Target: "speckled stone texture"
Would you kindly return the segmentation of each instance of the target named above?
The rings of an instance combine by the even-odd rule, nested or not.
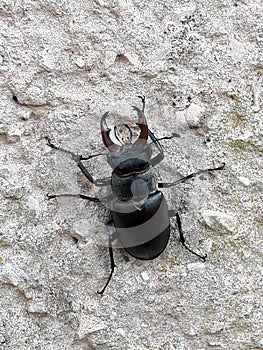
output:
[[[1,88],[0,151],[0,350],[210,350],[263,350],[262,267],[263,203],[262,199],[263,141],[262,89],[263,83],[263,47],[262,2],[258,0],[187,1],[85,0],[81,2],[73,0],[0,0],[0,84]],[[96,188],[85,179],[70,156],[47,147],[47,136],[54,144],[85,156],[106,151],[100,136],[100,118],[104,112],[110,111],[109,126],[123,120],[135,126],[136,116],[130,105],[140,106],[139,93],[147,97],[146,114],[149,126],[158,138],[177,132],[181,137],[162,141],[166,159],[156,168],[159,181],[172,181],[198,170],[226,164],[224,170],[200,176],[176,187],[162,190],[171,209],[180,210],[186,241],[193,250],[209,255],[205,263],[183,248],[179,242],[176,221],[171,221],[172,237],[164,253],[156,260],[145,262],[133,259],[120,249],[114,249],[116,272],[102,299],[96,292],[105,284],[110,270],[107,242],[109,229],[106,225],[108,211],[103,205],[73,198],[63,198],[47,201],[46,193],[82,193],[92,196],[103,195],[102,190]],[[111,175],[104,155],[86,162],[95,179]]]

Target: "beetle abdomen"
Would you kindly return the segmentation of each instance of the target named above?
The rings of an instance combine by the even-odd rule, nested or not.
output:
[[[113,218],[116,230],[120,241],[122,245],[129,254],[138,259],[147,260],[153,259],[160,255],[165,248],[168,242],[170,234],[170,226],[167,203],[163,195],[160,191],[157,191],[150,195],[140,207],[139,203],[119,201],[113,212]]]

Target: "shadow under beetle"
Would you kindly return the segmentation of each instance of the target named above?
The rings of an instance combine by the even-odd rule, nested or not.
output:
[[[111,209],[111,221],[114,225],[116,231],[109,235],[108,241],[111,271],[106,284],[98,293],[102,295],[110,281],[116,266],[114,262],[112,243],[117,239],[128,253],[135,258],[143,260],[151,260],[157,258],[165,249],[169,240],[170,232],[170,217],[176,217],[180,241],[186,249],[204,261],[207,255],[202,256],[193,251],[186,245],[179,214],[173,210],[169,210],[163,194],[158,188],[168,188],[184,182],[189,179],[208,171],[222,170],[225,164],[217,168],[212,168],[198,171],[173,182],[165,183],[156,181],[154,167],[164,159],[163,149],[159,141],[163,139],[169,139],[180,135],[174,134],[170,136],[157,139],[148,127],[144,113],[145,107],[145,97],[139,96],[143,105],[141,111],[138,107],[132,106],[138,115],[138,125],[140,129],[140,134],[137,140],[132,143],[132,132],[127,124],[118,125],[114,127],[114,135],[121,145],[114,143],[110,137],[110,130],[105,122],[109,112],[105,113],[101,119],[101,132],[103,141],[108,150],[107,161],[113,170],[111,177],[95,180],[82,162],[97,156],[101,154],[92,155],[85,158],[70,151],[65,150],[52,144],[48,138],[48,145],[57,150],[70,154],[86,178],[96,186],[104,186],[111,185],[112,192],[108,197],[101,199],[80,194],[68,194],[48,195],[49,199],[60,197],[76,197],[95,202],[103,202]],[[152,157],[151,149],[147,141],[149,137],[157,149],[157,155]]]

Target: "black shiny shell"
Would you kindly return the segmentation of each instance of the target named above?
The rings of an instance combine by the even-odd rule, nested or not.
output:
[[[170,223],[167,204],[163,195],[160,191],[156,191],[145,200],[144,203],[135,203],[119,201],[115,204],[115,209],[112,213],[114,223],[119,240],[126,251],[135,258],[143,260],[152,260],[159,256],[165,248],[169,240],[170,232]]]

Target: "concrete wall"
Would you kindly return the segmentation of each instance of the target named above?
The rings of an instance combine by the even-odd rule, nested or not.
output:
[[[108,350],[146,350],[263,349],[262,318],[262,219],[263,215],[262,192],[262,129],[262,96],[263,42],[262,5],[261,1],[233,0],[190,2],[186,1],[90,0],[79,1],[47,0],[0,0],[0,80],[1,88],[0,111],[0,196],[1,202],[0,223],[0,349],[9,350]],[[46,199],[46,193],[83,193],[92,196],[103,196],[103,191],[94,187],[82,175],[69,155],[53,150],[46,145],[46,136],[59,146],[83,155],[105,152],[100,133],[100,118],[105,111],[111,111],[110,126],[121,120],[136,125],[136,115],[130,105],[140,106],[139,93],[147,97],[146,115],[150,129],[159,137],[176,132],[181,137],[162,141],[166,157],[157,169],[158,181],[172,181],[198,170],[226,164],[225,170],[203,175],[178,186],[163,190],[170,209],[180,210],[186,241],[193,250],[209,256],[205,264],[179,244],[176,220],[171,221],[171,239],[164,253],[156,260],[145,262],[133,259],[120,249],[113,249],[117,268],[109,287],[102,298],[95,292],[105,284],[110,269],[107,245],[107,211],[102,205],[72,198]],[[97,179],[111,174],[104,155],[90,161],[86,164]]]

